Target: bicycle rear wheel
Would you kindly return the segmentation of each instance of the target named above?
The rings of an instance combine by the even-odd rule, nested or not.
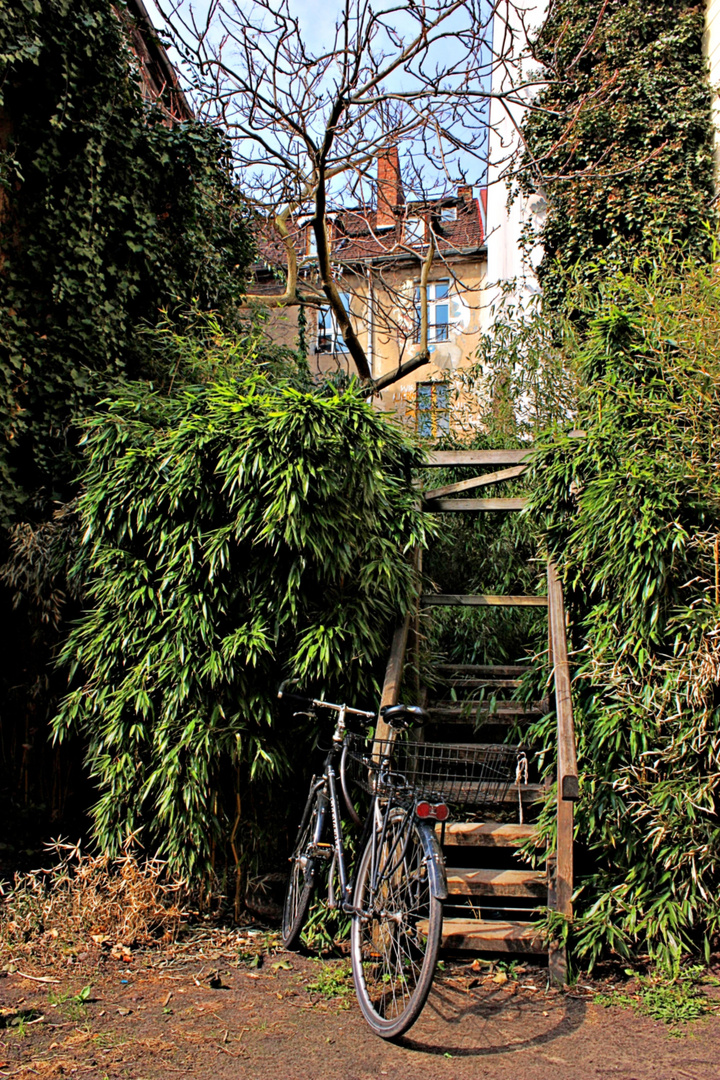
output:
[[[327,804],[327,797],[323,789],[312,794],[312,789],[298,831],[296,843],[291,859],[291,869],[284,902],[282,925],[282,938],[285,948],[292,950],[299,948],[301,934],[307,918],[315,885],[316,875],[320,861],[313,851],[322,840],[324,829]]]
[[[398,807],[389,812],[383,846],[378,847],[378,836],[369,839],[359,867],[354,900],[355,910],[351,933],[351,952],[354,983],[363,1015],[374,1032],[384,1038],[394,1038],[405,1032],[416,1020],[426,1001],[432,981],[442,933],[442,902],[432,893],[420,828],[411,812]]]

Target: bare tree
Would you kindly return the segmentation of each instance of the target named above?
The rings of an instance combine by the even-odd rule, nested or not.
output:
[[[376,9],[368,0],[342,0],[334,26],[328,21],[328,47],[311,49],[287,0],[210,0],[201,17],[183,0],[156,0],[174,42],[192,74],[192,96],[200,115],[230,133],[239,182],[255,211],[267,258],[282,265],[285,287],[274,295],[253,293],[247,298],[271,307],[328,305],[361,380],[372,382],[369,358],[345,306],[339,285],[369,265],[382,282],[383,324],[394,328],[399,340],[420,346],[407,361],[401,346],[397,369],[372,385],[378,390],[428,362],[431,350],[427,283],[438,260],[453,279],[459,274],[453,257],[457,244],[441,221],[443,202],[461,186],[483,183],[487,164],[488,106],[494,72],[504,67],[519,45],[511,33],[493,50],[492,25],[496,9],[477,0],[389,3]],[[416,260],[420,286],[411,294],[400,288],[387,269],[400,259]],[[393,190],[376,177],[378,162],[389,162],[401,173]],[[503,90],[509,104],[526,100],[527,86]],[[400,194],[400,204],[388,205],[388,189]]]

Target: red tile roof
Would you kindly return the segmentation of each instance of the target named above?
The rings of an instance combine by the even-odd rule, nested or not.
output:
[[[377,211],[373,208],[354,208],[329,215],[333,258],[344,263],[350,263],[389,258],[401,260],[405,257],[422,255],[428,248],[424,242],[406,234],[407,221],[422,219],[424,231],[431,222],[437,241],[438,251],[445,257],[476,251],[484,245],[484,208],[486,193],[483,189],[481,196],[483,202],[471,197],[452,197],[434,201],[411,203],[394,207],[395,225],[377,227]],[[285,247],[276,235],[262,241],[259,245],[263,261],[268,268],[280,268],[286,265]],[[301,219],[290,229],[300,260],[309,249],[308,240],[312,229],[311,218]],[[443,220],[442,210],[456,212],[455,220]]]

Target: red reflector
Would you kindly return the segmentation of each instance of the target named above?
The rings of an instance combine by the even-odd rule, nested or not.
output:
[[[431,816],[433,810],[432,805],[425,801],[419,801],[416,806],[416,813],[419,818],[427,818]]]
[[[434,816],[438,821],[442,822],[448,819],[449,815],[449,809],[447,805],[442,803],[438,804],[434,807]]]

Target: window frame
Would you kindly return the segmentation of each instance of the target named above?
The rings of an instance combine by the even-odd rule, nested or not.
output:
[[[428,345],[449,341],[451,325],[450,318],[450,278],[428,282]],[[414,338],[415,344],[420,344],[420,329],[421,325],[420,304],[420,292],[421,286],[417,282],[414,292],[415,316],[415,333]],[[438,307],[445,310],[446,318],[442,321],[438,321]],[[444,288],[444,292],[438,298],[437,293],[438,287]],[[442,328],[444,332],[437,334],[438,328]]]
[[[329,304],[320,306],[317,310],[317,316],[315,350],[315,355],[328,355],[347,354],[348,350],[337,322],[336,317]],[[341,292],[340,295],[347,314],[350,315],[350,309],[351,293]],[[321,337],[329,342],[329,347],[321,347]]]
[[[415,406],[415,421],[416,433],[419,438],[435,439],[450,433],[450,386],[448,382],[437,380],[416,383]],[[427,401],[427,406],[422,405],[423,399]]]

